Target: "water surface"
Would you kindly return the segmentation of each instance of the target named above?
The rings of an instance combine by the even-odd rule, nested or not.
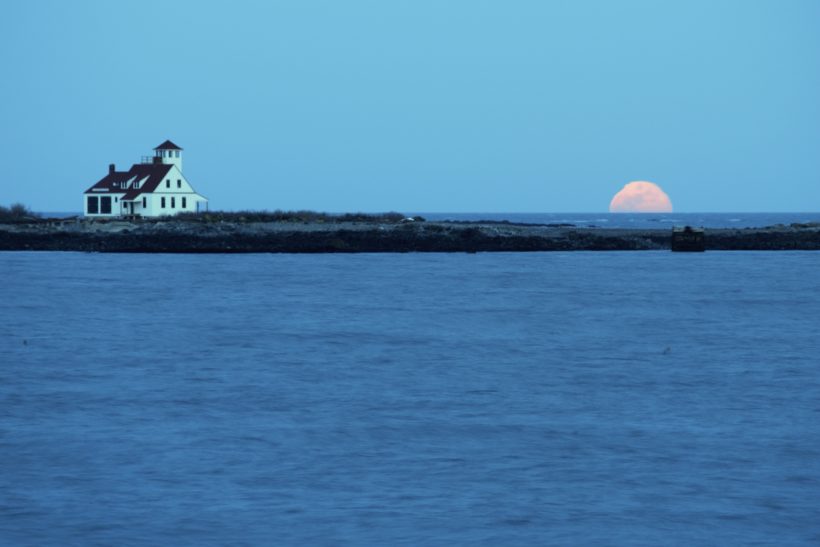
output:
[[[740,544],[802,545],[820,543],[820,297],[820,253],[710,252],[693,256],[665,252],[603,253],[302,255],[125,255],[7,252],[0,255],[0,543],[14,545],[178,545],[233,544],[329,545]]]

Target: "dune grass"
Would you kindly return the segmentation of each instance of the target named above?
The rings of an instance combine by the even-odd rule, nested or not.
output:
[[[276,222],[309,223],[362,222],[383,223],[398,223],[407,217],[399,212],[375,213],[353,213],[335,214],[303,210],[304,211],[276,211],[237,211],[233,212],[219,211],[213,211],[193,213],[181,213],[171,218],[175,220],[210,223],[211,222]]]

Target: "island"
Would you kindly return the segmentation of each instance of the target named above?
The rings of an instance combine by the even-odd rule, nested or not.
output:
[[[501,221],[427,221],[394,213],[379,215],[360,214],[334,215],[307,212],[287,213],[228,213],[212,212],[153,218],[90,219],[81,217],[63,219],[25,218],[0,222],[0,250],[162,253],[343,253],[406,252],[468,252],[605,251],[670,250],[671,229],[628,229],[572,226],[568,224],[526,224]],[[812,223],[738,229],[705,229],[705,250],[820,250],[820,224]]]

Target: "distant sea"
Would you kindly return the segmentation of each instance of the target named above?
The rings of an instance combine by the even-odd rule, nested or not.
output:
[[[208,255],[0,252],[0,546],[189,545],[408,545],[820,545],[820,252],[709,252],[695,255],[652,251],[637,253],[575,252],[526,253],[282,254]],[[582,215],[517,216],[510,220],[581,221]],[[779,217],[787,222],[811,220],[810,216]]]
[[[794,223],[820,223],[820,212],[812,213],[632,213],[416,213],[430,220],[461,220],[465,221],[482,220],[504,220],[512,222],[544,224],[570,224],[581,227],[644,228],[661,228],[679,225],[687,225],[714,228],[730,228],[761,227],[779,224],[788,225]]]
[[[646,228],[661,228],[678,225],[686,225],[716,228],[730,228],[761,227],[779,224],[788,225],[794,223],[820,223],[820,212],[808,213],[671,213],[667,214],[649,213],[482,213],[404,213],[412,216],[419,215],[430,220],[446,220],[467,221],[486,220],[541,224],[570,224],[581,227]],[[40,214],[47,217],[62,218],[83,215],[77,212],[49,212]]]

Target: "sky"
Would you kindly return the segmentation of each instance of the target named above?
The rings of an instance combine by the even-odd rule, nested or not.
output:
[[[184,148],[184,173],[197,191],[210,199],[210,209],[442,212],[605,212],[614,194],[632,180],[654,181],[668,194],[677,212],[820,211],[820,2],[813,0],[551,0],[320,0],[207,2],[35,0],[5,4],[0,29],[0,205],[21,202],[38,211],[82,211],[82,192],[105,175],[109,162],[125,170],[167,138]]]

